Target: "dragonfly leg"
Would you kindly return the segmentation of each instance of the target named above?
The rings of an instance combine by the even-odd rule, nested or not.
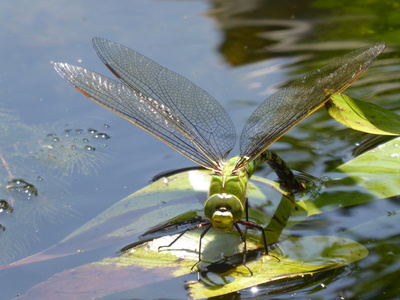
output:
[[[205,221],[207,222],[203,222],[192,227],[186,229],[177,236],[171,243],[167,245],[159,246],[158,250],[159,249],[162,248],[166,248],[170,247],[188,231],[203,227],[204,226],[209,225],[208,229],[204,230],[201,236],[200,241],[201,243],[201,239],[204,235],[206,231],[207,232],[208,231],[211,224],[209,221]]]
[[[296,179],[293,173],[284,160],[279,157],[275,152],[268,150],[262,154],[265,155],[265,159],[269,165],[274,171],[282,181],[287,189],[293,193],[298,192],[304,190],[304,186]]]
[[[246,238],[243,232],[240,228],[236,222],[234,225],[237,231],[238,231],[242,241],[244,243],[243,254],[243,266],[245,266],[249,271],[251,275],[252,276],[253,276],[253,272],[248,268],[246,264],[247,256],[247,249]]]
[[[275,258],[279,261],[280,261],[280,259],[274,255],[270,254],[268,250],[268,247],[266,239],[265,231],[263,227],[259,225],[252,222],[244,221],[240,221],[236,223],[239,223],[247,227],[250,227],[255,228],[261,231],[264,245],[265,254],[269,256],[271,256]],[[241,231],[238,230],[240,235]],[[236,226],[238,225],[236,224],[235,224]],[[238,228],[237,226],[236,228]]]
[[[170,244],[161,246],[158,247],[158,251],[161,248],[167,248],[171,246],[180,238],[188,231],[192,229],[193,228],[188,228],[186,229],[181,233],[178,235],[178,237],[173,240]]]
[[[249,217],[248,214],[249,216],[248,211],[249,206],[248,202],[249,204],[248,199],[246,196],[245,205],[245,209],[246,221],[249,221]]]
[[[266,237],[265,232],[263,227],[259,225],[252,222],[246,221],[240,221],[237,223],[239,223],[247,227],[250,227],[255,228],[261,231],[263,239],[264,247],[266,256],[267,255],[269,255],[267,242],[266,241]],[[241,232],[238,229],[239,233]],[[235,225],[237,226],[236,223]]]
[[[191,270],[193,270],[194,267],[201,262],[201,256],[202,240],[205,235],[209,230],[212,226],[213,225],[209,222],[205,223],[199,224],[197,228],[201,227],[205,225],[208,225],[203,231],[200,236],[199,243],[199,257],[197,262],[192,266]]]

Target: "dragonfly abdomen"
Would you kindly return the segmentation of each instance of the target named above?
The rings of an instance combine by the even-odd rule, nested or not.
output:
[[[267,150],[262,153],[245,167],[250,178],[253,174],[258,166],[266,162],[274,171],[282,182],[285,188],[291,192],[295,193],[303,190],[304,188],[301,182],[298,181],[292,171],[287,165],[285,161],[277,155],[274,151]]]

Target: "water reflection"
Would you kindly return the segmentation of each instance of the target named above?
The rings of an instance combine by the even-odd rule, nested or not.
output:
[[[337,56],[366,44],[383,40],[389,44],[388,52],[365,77],[361,78],[351,91],[352,95],[370,101],[377,101],[393,111],[399,111],[399,65],[396,48],[399,43],[399,23],[397,1],[369,1],[367,5],[358,1],[305,1],[301,0],[265,1],[247,0],[237,1],[143,1],[122,1],[110,9],[109,2],[76,2],[60,1],[56,4],[46,1],[20,3],[11,1],[2,3],[3,29],[1,33],[5,55],[2,62],[2,104],[28,109],[24,120],[32,123],[41,122],[43,117],[54,114],[55,118],[65,117],[65,106],[72,98],[72,92],[61,98],[64,92],[48,61],[52,59],[94,57],[86,42],[94,35],[101,35],[131,46],[140,44],[143,54],[148,55],[160,48],[165,59],[173,57],[175,51],[180,51],[177,59],[169,62],[184,65],[185,71],[211,77],[202,87],[220,85],[222,97],[217,98],[230,103],[225,105],[233,116],[237,102],[235,121],[245,121],[248,115],[242,117],[244,107],[250,107],[249,112],[269,94],[297,74],[320,67],[326,60]],[[366,259],[339,274],[330,274],[324,283],[328,288],[324,289],[318,285],[318,279],[314,276],[303,290],[297,288],[293,290],[293,296],[301,297],[313,293],[313,297],[325,298],[329,297],[396,298],[399,293],[397,284],[399,265],[397,256],[399,241],[396,234],[371,241],[371,232],[383,233],[396,226],[390,225],[372,227],[361,243],[367,246],[372,254]],[[304,170],[317,176],[351,158],[353,149],[368,138],[338,126],[323,111],[312,116],[274,145],[295,170]],[[10,298],[32,285],[31,273],[26,271],[27,281],[18,271],[15,277],[6,272],[2,279],[10,278],[10,282],[18,285],[6,292],[9,282],[3,281],[2,292]],[[17,174],[39,188],[39,196],[43,186],[54,186],[50,193],[56,195],[58,201],[67,195],[60,192],[60,186],[66,183],[54,174],[50,185],[47,175],[41,180],[27,171],[28,177]],[[213,45],[219,43],[219,52],[234,69],[205,64],[203,69],[193,65],[188,58],[210,58]],[[12,149],[20,149],[20,141],[44,139],[43,134],[22,132],[20,127],[13,125],[13,137],[9,136],[6,145]],[[378,211],[387,217],[387,211],[395,211],[398,200],[394,199],[391,205],[382,207],[381,202],[372,209],[360,211],[356,206],[351,218],[356,223],[361,214],[370,217]],[[158,165],[166,160],[162,157],[142,169],[147,171],[139,185],[164,168]],[[6,253],[14,251],[6,247],[4,236],[3,220],[13,217],[3,211],[0,222],[1,252]],[[332,216],[336,222],[326,222],[325,228],[335,230],[343,224],[337,223],[337,216]],[[80,119],[87,111],[79,112],[78,101],[67,105],[69,110],[75,109]],[[3,125],[8,118],[1,113],[0,136],[8,132]],[[137,171],[137,164],[129,169],[124,159],[126,170],[118,169],[119,173]],[[10,178],[8,171],[3,169],[4,187]],[[51,275],[38,265],[44,281]],[[203,14],[216,21],[218,33]],[[112,180],[115,176],[108,176],[109,186],[121,186]],[[204,13],[205,3],[213,5],[209,12]],[[104,148],[90,144],[97,154]],[[30,233],[22,230],[25,240],[30,240]],[[241,291],[242,298],[255,295]],[[268,168],[261,171],[263,176],[268,176]],[[173,294],[171,298],[185,298],[186,290],[182,297]],[[58,93],[61,99],[49,101]],[[91,206],[89,196],[85,194],[85,201]],[[20,161],[13,165],[21,171]],[[192,53],[185,57],[180,55],[186,51]],[[136,155],[128,145],[129,155]],[[248,78],[244,85],[241,78]],[[62,138],[62,130],[56,134]],[[149,152],[153,144],[149,143]],[[289,298],[289,294],[280,297]]]
[[[107,141],[109,134],[95,130],[69,129],[56,129],[58,125],[36,126],[26,125],[14,115],[7,112],[0,112],[2,118],[0,134],[1,139],[0,152],[1,171],[3,180],[1,184],[4,188],[0,192],[0,251],[0,264],[9,263],[24,254],[31,245],[38,242],[37,232],[43,230],[43,224],[53,224],[61,222],[66,216],[77,215],[71,208],[72,198],[68,190],[68,177],[72,175],[85,174],[94,174],[101,164],[106,160],[108,153]],[[52,132],[48,133],[48,127],[52,127]]]
[[[398,23],[394,20],[388,21],[384,29],[378,18],[372,22],[369,16],[381,15],[384,20],[387,11],[393,9],[393,3],[383,3],[376,1],[360,10],[357,3],[339,2],[335,4],[336,11],[330,11],[331,7],[329,1],[264,1],[250,0],[223,1],[213,0],[213,7],[207,15],[217,20],[220,30],[225,34],[219,49],[229,63],[235,66],[261,61],[276,56],[288,55],[298,52],[331,52],[325,55],[331,55],[333,51],[354,49],[363,46],[366,39],[378,41],[383,40],[383,33]],[[350,16],[343,17],[342,10],[350,12]],[[386,42],[390,41],[385,37]],[[352,27],[353,24],[358,26]]]

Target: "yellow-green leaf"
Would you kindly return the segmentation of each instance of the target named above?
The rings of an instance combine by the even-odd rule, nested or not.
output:
[[[150,291],[157,288],[160,284],[169,282],[173,278],[187,276],[192,273],[191,267],[197,260],[197,253],[189,249],[197,247],[197,237],[187,237],[169,251],[159,251],[158,246],[167,242],[164,238],[142,245],[125,254],[118,257],[110,258],[84,265],[56,274],[43,283],[32,288],[21,299],[32,297],[51,299],[76,299],[99,298],[128,290],[133,295],[137,295],[134,289],[144,289]],[[348,239],[329,236],[310,236],[308,237],[292,237],[280,243],[278,251],[272,251],[273,256],[263,255],[247,263],[248,269],[242,265],[220,273],[207,271],[207,269],[200,270],[199,280],[192,280],[186,284],[190,298],[199,299],[223,295],[257,285],[283,280],[303,278],[308,275],[341,267],[365,257],[369,253],[361,244]],[[228,235],[227,239],[220,240],[217,234],[205,243],[204,255],[208,256],[207,252],[221,253],[231,246],[235,247],[234,236]],[[252,276],[249,270],[253,272]]]
[[[400,135],[400,116],[375,104],[361,101],[342,94],[333,94],[330,101],[328,101],[325,105],[331,117],[342,124],[350,128],[367,133],[383,135]]]

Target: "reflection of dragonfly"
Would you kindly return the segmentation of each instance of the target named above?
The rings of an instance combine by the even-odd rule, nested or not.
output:
[[[236,141],[236,135],[232,121],[220,104],[208,94],[185,78],[163,67],[146,57],[119,44],[100,38],[93,38],[93,45],[100,58],[122,83],[83,68],[63,63],[54,63],[55,68],[59,74],[75,88],[94,101],[150,133],[198,164],[212,171],[209,197],[204,206],[205,216],[209,219],[196,227],[207,226],[200,237],[199,262],[201,258],[201,239],[211,227],[221,230],[237,229],[244,243],[244,262],[246,258],[246,247],[245,238],[238,224],[260,229],[263,235],[265,250],[268,254],[263,227],[247,220],[247,183],[258,165],[266,162],[272,167],[288,190],[293,192],[303,189],[287,165],[273,152],[266,149],[287,131],[323,105],[329,98],[329,93],[340,92],[345,89],[363,73],[384,49],[384,44],[380,43],[357,50],[333,61],[324,67],[309,74],[275,93],[261,104],[247,121],[240,137],[240,156],[225,160]],[[240,220],[246,213],[246,221]]]

